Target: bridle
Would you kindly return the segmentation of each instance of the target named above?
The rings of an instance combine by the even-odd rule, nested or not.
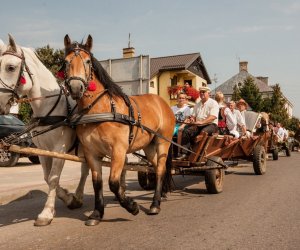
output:
[[[92,59],[92,54],[86,50],[82,48],[79,47],[78,43],[75,43],[75,48],[73,48],[69,51],[74,52],[74,53],[69,62],[65,62],[65,77],[66,75],[65,81],[67,88],[70,89],[70,82],[73,80],[78,80],[82,82],[84,86],[84,92],[86,91],[89,85],[89,83],[92,79],[93,72]],[[77,57],[78,56],[79,56],[82,62],[84,69],[85,75],[85,79],[82,78],[77,76],[68,76],[70,64],[72,63],[73,59]],[[86,53],[90,56],[90,61],[88,64],[88,69],[86,66],[84,62],[84,60],[81,54],[80,55],[80,51],[82,51]]]
[[[24,72],[27,72],[33,84],[33,81],[32,74],[29,69],[29,68],[26,63],[24,53],[22,49],[21,50],[21,55],[11,51],[7,51],[1,54],[3,55],[0,56],[7,55],[11,55],[17,57],[21,59],[21,65],[19,75],[16,83],[14,88],[11,87],[6,84],[0,77],[0,82],[4,88],[0,88],[0,91],[3,92],[7,92],[12,93],[12,99],[16,98],[18,101],[20,98],[20,97],[17,92],[18,89],[20,85],[20,79]]]
[[[50,110],[45,117],[48,117],[54,110],[58,104],[60,100],[62,95],[66,95],[68,113],[70,113],[71,108],[67,98],[67,96],[63,89],[60,85],[60,92],[57,94],[50,95],[46,96],[31,98],[21,98],[18,93],[17,91],[21,83],[21,77],[23,76],[24,72],[27,72],[32,83],[33,87],[34,83],[32,76],[33,75],[30,70],[26,62],[23,50],[21,48],[21,55],[18,54],[12,51],[8,51],[4,52],[1,56],[6,55],[11,55],[17,57],[21,59],[21,65],[19,75],[16,83],[14,88],[11,87],[6,84],[0,77],[0,82],[4,88],[0,88],[0,92],[5,93],[11,93],[12,97],[8,100],[7,104],[11,106],[14,103],[28,103],[32,102],[36,100],[40,100],[54,97],[58,96],[58,98],[55,103],[53,107]]]

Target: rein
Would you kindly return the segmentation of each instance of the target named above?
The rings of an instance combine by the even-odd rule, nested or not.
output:
[[[50,98],[54,97],[59,96],[62,94],[60,93],[61,94],[56,94],[45,96],[38,97],[32,98],[21,98],[15,101],[18,103],[29,103],[37,100],[41,100]]]

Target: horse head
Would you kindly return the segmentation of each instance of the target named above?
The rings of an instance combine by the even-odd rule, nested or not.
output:
[[[259,113],[261,114],[261,121],[260,119],[261,129],[259,129],[263,132],[269,131],[269,115],[267,113],[263,112]]]
[[[24,53],[21,47],[17,46],[12,36],[9,34],[9,41],[8,45],[0,45],[0,107],[0,113],[5,114],[9,113],[10,108],[13,104],[14,100],[19,98],[25,90],[29,88],[30,83],[32,87],[32,81],[28,81],[31,82],[27,84],[28,80],[29,73],[26,65]]]
[[[65,51],[65,67],[66,85],[73,99],[81,99],[84,93],[89,87],[91,83],[93,76],[93,65],[92,60],[93,56],[92,56],[91,52],[93,40],[90,34],[87,39],[85,44],[80,44],[76,42],[72,43],[68,35],[66,35],[64,39]]]

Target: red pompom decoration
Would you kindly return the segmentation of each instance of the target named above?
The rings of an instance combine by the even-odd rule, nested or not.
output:
[[[94,81],[90,81],[89,83],[88,90],[91,91],[95,91],[96,89],[96,83]]]
[[[65,77],[64,71],[58,71],[56,75],[56,77],[60,79],[64,79]]]
[[[24,85],[25,83],[26,85],[26,80],[24,76],[22,74],[20,77],[20,84]]]

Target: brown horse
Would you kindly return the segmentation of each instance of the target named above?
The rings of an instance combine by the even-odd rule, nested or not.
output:
[[[128,97],[123,93],[121,88],[113,82],[101,65],[93,56],[91,52],[93,40],[89,34],[85,44],[72,43],[68,35],[64,37],[65,51],[65,64],[66,85],[73,99],[77,100],[79,112],[78,117],[82,119],[94,117],[100,117],[98,122],[79,122],[76,127],[78,136],[84,148],[85,157],[92,172],[93,187],[95,194],[95,208],[85,225],[95,225],[99,223],[104,214],[103,187],[101,169],[101,159],[105,156],[111,157],[111,169],[109,179],[109,187],[119,201],[121,206],[134,215],[138,214],[139,210],[137,203],[125,195],[125,190],[120,183],[120,176],[124,165],[126,154],[143,149],[147,158],[153,165],[156,171],[156,187],[149,214],[158,214],[160,210],[161,195],[163,178],[166,171],[166,161],[175,123],[173,112],[165,101],[157,95],[149,94]]]

